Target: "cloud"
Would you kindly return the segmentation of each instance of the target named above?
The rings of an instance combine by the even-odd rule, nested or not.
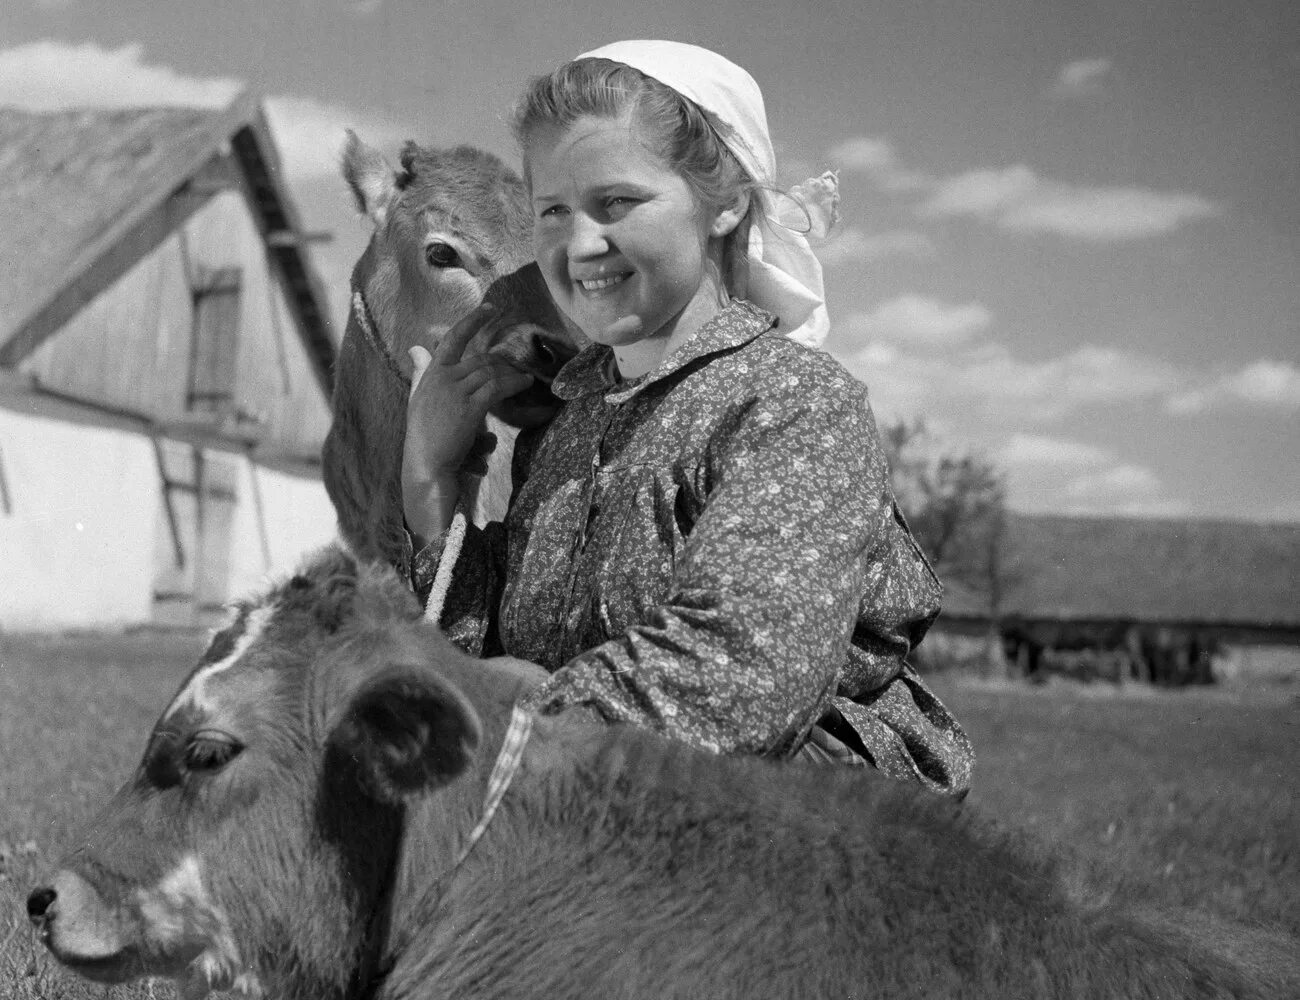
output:
[[[1064,355],[1031,361],[1014,356],[1005,345],[989,340],[955,338],[943,351],[934,351],[935,341],[884,336],[883,318],[871,313],[847,317],[839,326],[850,335],[839,340],[834,349],[841,361],[869,386],[874,407],[887,419],[921,416],[962,425],[978,419],[993,428],[1022,428],[1056,421],[1087,407],[1101,405],[1131,405],[1160,400],[1183,385],[1183,374],[1168,363],[1112,348],[1085,344]],[[968,323],[978,316],[970,311]]]
[[[1035,434],[1018,432],[1013,434],[997,452],[996,456],[999,463],[1009,470],[1049,467],[1074,472],[1098,467],[1111,461],[1114,455],[1108,450],[1082,442]]]
[[[1205,384],[1173,394],[1167,400],[1166,409],[1174,415],[1186,415],[1243,404],[1263,409],[1275,409],[1291,413],[1300,411],[1300,369],[1291,363],[1261,359],[1235,372],[1223,374]]]
[[[1047,233],[1095,242],[1119,242],[1161,235],[1194,221],[1219,215],[1221,207],[1195,193],[1158,191],[1140,187],[1082,185],[1040,177],[1031,167],[1021,164],[998,169],[980,169],[941,178],[906,166],[889,140],[884,137],[862,136],[847,138],[827,151],[830,162],[841,170],[866,174],[878,190],[898,194],[917,194],[923,199],[915,209],[922,218],[972,217],[1011,232]]]
[[[283,157],[286,169],[293,176],[336,176],[339,172],[339,159],[347,128],[353,129],[369,144],[378,148],[395,146],[411,135],[411,131],[386,118],[341,105],[324,103],[306,98],[279,96],[266,99],[267,114],[277,146]]]
[[[1106,78],[1111,75],[1113,68],[1112,60],[1106,58],[1086,58],[1073,61],[1064,65],[1058,73],[1053,92],[1056,96],[1066,98],[1078,98],[1091,96],[1101,92]]]
[[[853,314],[845,322],[846,332],[854,338],[880,338],[897,343],[928,346],[945,346],[969,340],[991,324],[992,316],[984,306],[978,303],[952,305],[920,295],[908,294],[884,302],[869,312]]]
[[[892,230],[874,234],[870,234],[857,227],[847,227],[834,233],[828,241],[814,245],[816,253],[824,267],[834,267],[851,263],[862,263],[871,264],[890,257],[930,258],[935,256],[937,251],[932,240],[923,233],[913,230]]]
[[[34,111],[48,111],[77,106],[96,107],[173,106],[219,107],[229,102],[241,89],[240,80],[226,77],[201,78],[185,76],[167,67],[143,63],[143,47],[136,42],[117,49],[105,49],[92,42],[73,44],[44,40],[0,51],[0,102]]]
[[[1189,505],[1166,496],[1163,482],[1149,467],[1127,461],[1113,450],[1072,439],[1022,432],[1013,434],[992,453],[993,461],[1006,472],[1012,506],[1021,510],[1044,510],[1059,513],[1114,513],[1150,516],[1187,514]]]
[[[34,111],[51,111],[74,107],[145,107],[150,106],[223,107],[244,88],[244,82],[235,78],[189,76],[163,65],[147,63],[141,44],[129,44],[116,49],[102,47],[92,42],[76,44],[44,40],[0,51],[0,103]],[[385,117],[345,106],[289,95],[269,95],[265,101],[268,119],[288,172],[295,177],[337,174],[339,153],[347,127],[359,128],[372,144],[397,143],[405,130]]]
[[[1024,232],[1045,232],[1097,242],[1115,242],[1138,239],[1170,232],[1188,222],[1218,215],[1219,207],[1198,195],[1127,187],[1091,187],[1040,178],[1028,166],[1018,165],[1003,169],[971,171],[938,182],[918,211],[926,217],[976,217],[1006,230]]]
[[[827,154],[832,167],[844,171],[869,174],[881,191],[902,192],[925,190],[934,183],[934,179],[925,173],[913,170],[902,164],[889,140],[882,137],[857,136],[849,138],[832,147]]]

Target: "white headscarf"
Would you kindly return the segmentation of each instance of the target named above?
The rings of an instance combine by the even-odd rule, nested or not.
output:
[[[780,329],[793,340],[818,348],[827,336],[829,321],[825,305],[822,269],[802,230],[824,235],[837,218],[838,193],[836,176],[829,172],[795,186],[788,194],[798,204],[779,209],[767,191],[762,192],[761,222],[750,231],[747,298],[780,318]],[[762,188],[775,186],[775,159],[760,89],[748,72],[715,52],[690,44],[657,40],[634,40],[614,43],[582,54],[578,58],[600,58],[622,63],[666,85],[704,110],[728,149]]]

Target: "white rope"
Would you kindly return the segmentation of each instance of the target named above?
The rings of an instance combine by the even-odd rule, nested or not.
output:
[[[467,518],[462,508],[458,505],[448,530],[435,575],[425,607],[424,618],[437,626],[440,622],[441,616],[466,533]]]

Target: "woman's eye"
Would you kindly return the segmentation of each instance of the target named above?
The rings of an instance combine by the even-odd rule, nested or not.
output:
[[[539,214],[539,218],[556,218],[566,213],[564,206],[554,205],[543,209]]]
[[[454,247],[442,242],[432,242],[425,249],[425,255],[426,261],[430,266],[442,269],[459,266],[460,258]]]
[[[185,767],[192,772],[211,772],[222,768],[236,757],[244,748],[242,744],[228,734],[214,731],[200,731],[190,738],[184,750]]]

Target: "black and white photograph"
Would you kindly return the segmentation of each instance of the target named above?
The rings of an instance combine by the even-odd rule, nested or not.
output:
[[[0,1000],[1289,1000],[1300,995],[1300,10],[1291,0],[1006,0],[462,3],[413,0],[6,0],[0,32]]]

